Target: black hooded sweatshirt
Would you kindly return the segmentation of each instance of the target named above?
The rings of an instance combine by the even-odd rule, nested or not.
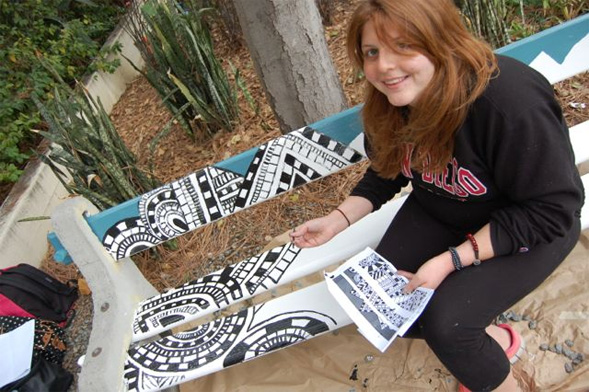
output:
[[[538,72],[515,59],[498,55],[499,73],[492,78],[483,94],[472,104],[464,123],[456,133],[452,160],[442,174],[420,173],[404,166],[401,173],[394,179],[383,179],[371,167],[350,194],[368,199],[376,211],[411,181],[414,195],[426,211],[449,227],[458,231],[475,231],[490,222],[492,244],[496,256],[526,251],[538,243],[549,243],[555,238],[565,236],[572,226],[575,219],[579,219],[584,197],[582,182],[575,164],[568,129],[550,83]]]

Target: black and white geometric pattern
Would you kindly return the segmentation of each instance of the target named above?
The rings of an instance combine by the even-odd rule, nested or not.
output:
[[[120,221],[108,229],[103,237],[103,243],[112,256],[118,259],[129,256],[141,250],[148,248],[229,215],[234,212],[275,196],[296,187],[340,170],[363,159],[363,155],[345,145],[308,127],[301,131],[295,131],[260,146],[244,177],[232,171],[215,167],[209,167],[143,195],[138,203],[139,217]]]
[[[407,281],[397,274],[395,269],[391,264],[376,253],[371,253],[369,256],[359,262],[359,266],[364,269],[371,278],[375,280],[382,289],[392,298],[400,296],[403,296],[402,290],[406,286]]]
[[[237,208],[244,208],[260,202],[301,185],[338,171],[361,160],[363,156],[354,150],[306,126],[302,132],[296,131],[275,139],[260,147],[246,175],[243,186],[239,193],[236,203]]]
[[[366,298],[362,293],[361,289],[359,288],[349,280],[342,275],[337,275],[333,281],[339,287],[356,309],[360,311],[363,317],[383,338],[388,340],[393,337],[396,331],[383,321],[380,315],[373,311],[372,307],[367,303]]]
[[[362,301],[362,305],[359,309],[360,312],[365,313],[373,313],[372,308],[376,309],[384,318],[398,330],[406,319],[406,317],[401,318],[395,313],[394,309],[390,308],[374,289],[372,285],[365,281],[362,276],[352,269],[349,269],[344,272],[355,284],[356,290],[354,290],[352,294],[358,297],[358,299]],[[390,327],[383,319],[379,317],[378,320],[380,324],[379,329],[384,330]]]
[[[145,194],[141,196],[138,205],[141,224],[133,218],[130,223],[126,220],[118,223],[107,231],[103,239],[103,243],[109,252],[117,259],[126,257],[192,230],[230,214],[233,210],[236,196],[243,178],[233,172],[213,167],[209,167]],[[141,247],[136,246],[134,242],[142,242]]]
[[[301,310],[285,313],[258,316],[265,304],[261,304],[200,326],[194,329],[176,334],[129,350],[124,373],[129,391],[141,391],[160,390],[190,379],[194,379],[198,377],[308,339],[334,328],[335,322],[331,317],[318,312]]]
[[[190,282],[140,303],[135,314],[133,326],[133,340],[137,341],[151,336],[180,324],[200,317],[203,310],[210,308],[216,310],[251,296],[256,293],[277,285],[285,272],[296,258],[300,250],[291,244],[286,244],[227,267],[221,270]]]
[[[103,244],[106,250],[117,260],[124,258],[154,246],[161,242],[160,238],[152,233],[144,223],[141,218],[128,218],[120,221],[109,229],[106,233],[103,239]]]
[[[415,290],[411,295],[406,295],[393,298],[396,304],[403,309],[408,312],[413,312],[425,301],[427,296],[427,292]]]

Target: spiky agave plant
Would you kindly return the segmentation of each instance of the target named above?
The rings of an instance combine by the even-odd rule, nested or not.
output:
[[[38,132],[52,143],[48,152],[39,157],[50,167],[69,193],[83,195],[100,209],[105,209],[142,194],[160,185],[159,181],[151,174],[147,174],[136,166],[136,159],[123,142],[99,100],[95,100],[79,85],[75,90],[62,83],[54,88],[52,102],[43,103],[35,97],[33,98],[43,118],[48,125],[48,130]]]
[[[209,136],[222,129],[231,130],[239,114],[236,90],[232,86],[220,62],[215,55],[211,35],[203,16],[211,10],[207,8],[199,8],[197,4],[191,1],[183,2],[188,8],[174,0],[148,0],[140,7],[141,15],[141,23],[136,19],[132,34],[146,61],[146,70],[141,72],[158,92],[166,105],[175,115],[181,113],[181,124],[192,132]]]

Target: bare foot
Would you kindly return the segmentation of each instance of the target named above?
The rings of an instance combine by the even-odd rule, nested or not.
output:
[[[491,325],[486,328],[486,332],[495,340],[500,344],[504,351],[508,349],[511,345],[511,337],[509,332],[505,329],[499,327],[495,325]]]

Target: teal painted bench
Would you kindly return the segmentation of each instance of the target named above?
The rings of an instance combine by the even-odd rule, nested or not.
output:
[[[216,312],[326,268],[350,257],[368,246],[375,247],[405,198],[395,199],[349,228],[321,247],[301,250],[290,244],[282,245],[160,294],[145,279],[134,265],[129,256],[322,177],[335,173],[364,159],[359,107],[355,107],[283,136],[217,164],[203,169],[139,197],[102,212],[82,198],[73,198],[60,205],[51,217],[55,232],[48,235],[56,251],[56,258],[64,262],[74,261],[92,288],[95,313],[92,332],[78,387],[80,391],[159,390],[169,388],[348,325],[352,322],[334,301],[322,282],[298,290],[243,309],[224,317],[214,318]],[[497,52],[517,58],[542,72],[553,83],[589,70],[589,14],[497,50]],[[571,128],[571,137],[578,165],[589,160],[589,120]],[[196,320],[206,320],[196,327],[172,335],[168,330]],[[586,204],[582,214],[583,228],[589,228],[589,208]],[[589,173],[582,176],[585,189],[589,189]]]

